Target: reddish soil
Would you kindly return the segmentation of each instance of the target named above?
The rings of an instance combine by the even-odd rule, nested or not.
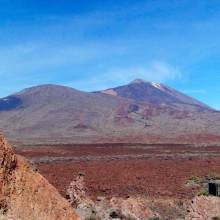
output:
[[[195,187],[191,188],[186,186],[186,183],[190,176],[195,176],[204,177],[209,175],[212,173],[220,173],[220,161],[219,158],[214,160],[203,160],[199,159],[191,161],[189,160],[143,160],[121,161],[106,161],[74,162],[65,162],[46,164],[41,164],[38,166],[42,174],[53,184],[54,184],[64,196],[65,188],[76,175],[80,172],[85,172],[86,176],[86,184],[88,188],[88,193],[93,197],[101,195],[110,197],[115,196],[120,196],[125,197],[131,195],[147,195],[151,197],[173,197],[181,199],[190,198],[198,192],[199,188]]]
[[[63,161],[48,161],[44,163],[36,163],[40,171],[64,196],[66,187],[79,172],[83,172],[86,174],[85,179],[88,190],[88,194],[93,198],[97,196],[107,196],[105,197],[119,196],[126,197],[132,195],[145,195],[154,198],[164,198],[187,199],[191,198],[198,193],[200,187],[195,185],[191,187],[185,185],[189,177],[196,176],[205,178],[211,174],[220,175],[220,147],[192,147],[185,145],[140,145],[106,144],[100,144],[98,145],[70,145],[48,146],[37,146],[26,148],[16,149],[16,152],[31,159],[33,158],[52,157],[50,158],[62,157]],[[78,157],[79,161],[70,160],[65,162],[65,157]],[[145,155],[149,155],[149,159],[138,159],[134,156]],[[82,158],[93,155],[92,159],[82,160]],[[123,158],[114,158],[115,155],[124,156]],[[99,156],[99,160],[95,159]],[[132,158],[128,157],[132,155]]]
[[[189,145],[167,144],[166,145],[160,144],[154,144],[149,145],[141,144],[79,144],[75,145],[71,144],[67,144],[63,145],[50,145],[27,147],[17,148],[15,149],[16,153],[29,158],[55,157],[67,157],[74,156],[72,157],[95,156],[103,156],[126,155],[134,155],[132,156],[144,154],[151,155],[153,159],[156,155],[160,155],[164,157],[171,156],[175,158],[179,155],[179,156],[186,157],[194,156],[199,157],[220,156],[220,147],[216,146],[202,147],[193,147]]]

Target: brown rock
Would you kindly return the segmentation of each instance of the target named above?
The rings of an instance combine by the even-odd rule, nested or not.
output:
[[[0,135],[0,219],[23,220],[79,220],[73,209],[66,200],[62,197],[60,195],[54,187],[48,183],[49,182],[39,174],[33,171],[29,164],[21,157],[14,154],[11,148],[5,139]]]
[[[123,213],[128,215],[129,216],[135,216],[136,218],[137,219],[156,218],[158,215],[151,210],[149,201],[146,200],[141,198],[135,197],[131,197],[127,199],[113,197],[110,201],[110,203],[112,207],[122,211]]]
[[[84,175],[83,173],[79,173],[79,175],[72,181],[67,189],[66,193],[66,197],[71,205],[76,208],[77,208],[79,204],[83,203],[87,200],[86,191],[84,180]]]
[[[208,196],[210,197],[204,196],[198,196],[194,198],[190,205],[188,209],[188,214],[185,219],[188,220],[194,219],[203,220],[216,219],[220,217],[220,198],[218,197]]]

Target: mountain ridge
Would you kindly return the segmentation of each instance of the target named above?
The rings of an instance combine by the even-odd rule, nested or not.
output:
[[[156,102],[154,101],[161,103],[164,101],[163,98],[168,98],[170,95],[169,102],[182,102],[182,104],[192,104],[200,106],[211,109],[213,109],[200,101],[196,100],[196,99],[184,94],[161,83],[152,82],[141,79],[135,79],[128,84],[126,85],[108,89],[101,91],[102,92],[108,94],[114,93],[116,96],[116,94],[123,97],[134,99],[137,101],[143,101]],[[157,96],[157,97],[162,95],[163,97],[158,100],[149,100],[149,96],[153,96],[151,95]],[[142,91],[147,91],[146,94]],[[163,95],[166,94],[166,97]],[[111,91],[111,93],[108,92]]]
[[[162,84],[158,84],[138,79],[126,85],[102,91],[90,92],[84,92],[68,87],[49,84],[32,87],[13,94],[4,98],[0,99],[0,130],[4,130],[6,135],[12,140],[43,139],[47,141],[55,140],[69,140],[70,142],[111,141],[124,140],[129,137],[130,141],[141,139],[146,141],[175,138],[190,134],[197,134],[218,136],[218,129],[220,129],[220,117],[219,112],[198,101]]]

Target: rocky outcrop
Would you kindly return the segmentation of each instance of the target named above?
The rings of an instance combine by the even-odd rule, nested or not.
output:
[[[10,146],[4,138],[5,137],[0,136],[0,219],[23,220],[57,220],[79,220],[73,209],[66,200],[62,197],[60,195],[54,187],[48,183],[49,182],[33,169],[23,158],[14,154]]]
[[[86,195],[86,189],[84,181],[84,175],[83,173],[79,173],[79,175],[72,181],[67,189],[66,193],[66,197],[69,202],[72,206],[76,208],[81,204],[86,202],[88,204],[93,202],[87,198]]]
[[[77,214],[83,219],[109,220],[113,219],[124,220],[140,220],[148,218],[155,218],[160,216],[149,208],[150,203],[147,200],[136,197],[136,198],[129,197],[127,199],[116,197],[111,198],[110,200],[104,197],[98,197],[96,201],[92,201],[87,194],[87,190],[85,186],[84,178],[85,174],[81,172],[70,184],[66,192],[66,196],[70,203],[76,210]]]
[[[204,196],[197,196],[192,200],[190,205],[188,209],[188,213],[189,212],[185,219],[188,220],[194,219],[199,220],[203,220],[220,219],[220,198],[218,197],[208,196],[210,197]]]

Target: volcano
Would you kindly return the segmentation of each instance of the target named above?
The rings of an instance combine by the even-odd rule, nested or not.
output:
[[[129,84],[96,92],[84,92],[68,87],[57,85],[42,85],[28,88],[4,98],[0,99],[0,128],[11,141],[34,142],[41,142],[45,143],[52,142],[74,142],[78,143],[91,142],[142,142],[147,143],[169,141],[177,141],[188,142],[200,140],[205,141],[215,141],[219,139],[220,119],[220,113],[203,103],[163,84],[136,79]]]

